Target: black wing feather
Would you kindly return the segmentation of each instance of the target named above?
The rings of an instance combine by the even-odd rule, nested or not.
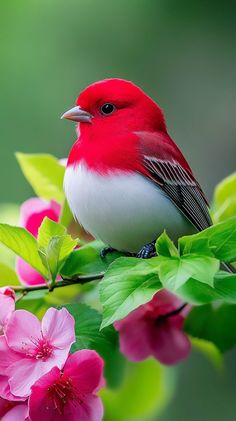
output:
[[[212,222],[209,213],[207,201],[200,186],[191,173],[183,168],[178,162],[162,160],[151,156],[144,156],[144,165],[149,174],[150,178],[162,188],[162,189],[174,203],[197,229],[200,231],[212,225]]]

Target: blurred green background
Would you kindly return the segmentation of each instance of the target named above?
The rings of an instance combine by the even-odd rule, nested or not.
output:
[[[14,151],[31,152],[48,152],[60,157],[66,157],[75,137],[73,124],[60,120],[60,115],[73,105],[79,92],[91,82],[108,77],[120,77],[132,80],[154,98],[164,110],[170,134],[175,139],[189,161],[196,175],[210,199],[216,183],[235,169],[236,145],[236,91],[235,87],[236,71],[236,1],[219,2],[215,1],[159,0],[92,0],[0,0],[0,110],[1,132],[0,196],[2,202],[21,202],[32,194],[20,171],[14,158]],[[161,421],[179,420],[184,421],[231,421],[235,420],[236,366],[236,353],[227,353],[225,373],[220,373],[199,353],[194,352],[188,360],[178,368],[178,379],[176,393],[165,411],[157,419]]]

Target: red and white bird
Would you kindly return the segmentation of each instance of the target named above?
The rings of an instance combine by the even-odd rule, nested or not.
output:
[[[207,228],[212,223],[209,215],[207,201],[186,160],[177,146],[168,134],[163,114],[159,106],[139,88],[129,81],[118,79],[107,79],[90,85],[79,96],[74,107],[61,117],[77,122],[78,139],[73,146],[69,156],[64,182],[65,193],[70,207],[74,216],[86,230],[96,238],[101,240],[111,248],[121,251],[135,253],[140,257],[146,258],[153,254],[155,240],[165,229],[173,241],[183,235]]]

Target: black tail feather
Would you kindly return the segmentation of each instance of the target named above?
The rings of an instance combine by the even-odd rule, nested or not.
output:
[[[236,268],[232,265],[229,263],[223,263],[222,261],[221,265],[223,269],[231,273],[236,273]]]

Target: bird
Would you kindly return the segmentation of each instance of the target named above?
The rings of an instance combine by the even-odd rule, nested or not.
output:
[[[212,224],[207,200],[187,161],[179,148],[168,133],[163,112],[157,103],[140,88],[130,81],[116,78],[102,80],[91,84],[80,93],[74,107],[64,113],[61,118],[76,122],[76,129],[78,137],[69,154],[64,179],[65,196],[74,217],[95,239],[99,239],[106,245],[102,252],[103,258],[109,252],[115,250],[142,258],[150,258],[155,252],[155,242],[164,229],[175,243],[182,236],[204,230]]]

